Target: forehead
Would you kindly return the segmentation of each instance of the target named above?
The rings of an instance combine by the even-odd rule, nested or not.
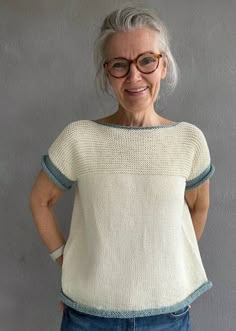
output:
[[[107,42],[106,47],[106,55],[108,58],[119,57],[126,57],[131,59],[135,57],[139,54],[148,51],[152,51],[158,53],[159,51],[159,33],[149,28],[140,28],[132,31],[126,32],[117,32],[112,35]]]

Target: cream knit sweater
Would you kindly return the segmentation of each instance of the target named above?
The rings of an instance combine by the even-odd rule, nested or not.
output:
[[[147,316],[172,312],[189,304],[212,286],[212,282],[208,280],[203,265],[189,210],[184,198],[185,190],[195,188],[213,175],[215,168],[211,161],[208,146],[203,132],[196,126],[187,122],[180,122],[169,126],[135,127],[98,123],[92,120],[79,120],[66,126],[49,148],[48,153],[42,157],[42,167],[49,177],[62,189],[67,190],[74,184],[75,196],[69,236],[65,246],[62,273],[61,299],[66,304],[79,311],[103,317],[129,318]]]

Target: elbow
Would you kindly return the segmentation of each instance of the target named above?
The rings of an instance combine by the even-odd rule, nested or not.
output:
[[[50,202],[51,201],[45,198],[47,197],[43,197],[37,194],[37,192],[33,192],[35,191],[33,189],[32,192],[30,194],[28,204],[29,202],[29,209],[30,209],[33,216],[40,210],[45,209],[45,208],[49,209],[51,204]]]
[[[30,193],[28,203],[29,203],[29,207],[32,212],[36,212],[34,211],[37,210],[49,209],[54,206],[54,205],[63,193],[64,191],[60,189],[50,180],[48,178],[42,171],[33,186],[32,190]]]
[[[203,206],[195,206],[191,211],[190,209],[190,213],[193,217],[193,215],[198,215],[198,217],[207,217],[208,213],[209,206],[205,206],[207,205]]]
[[[192,209],[191,207],[192,212],[205,213],[207,213],[210,206],[210,203],[209,196],[205,196],[201,195],[201,196],[199,195],[192,207]]]
[[[30,210],[33,217],[34,222],[36,222],[36,217],[37,219],[36,215],[38,214],[39,204],[38,200],[33,191],[32,193],[31,191],[28,202],[29,210]]]

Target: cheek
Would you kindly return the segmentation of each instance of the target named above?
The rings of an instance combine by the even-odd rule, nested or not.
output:
[[[154,79],[149,81],[149,85],[151,86],[151,90],[154,92],[159,89],[159,87],[160,83],[158,79]]]
[[[160,83],[159,79],[154,79],[156,80],[149,81],[151,87],[150,94],[151,92],[151,96],[153,99],[157,99],[156,98],[159,93],[160,89]]]
[[[158,87],[160,83],[160,74],[159,72],[155,72],[147,76],[145,80],[146,80],[146,81],[149,85],[150,87],[151,85],[152,89],[154,89]]]
[[[156,89],[160,87],[161,81],[160,74],[156,75],[155,79],[153,81],[153,85],[154,85]]]
[[[122,89],[122,83],[123,83],[121,79],[117,80],[111,80],[110,78],[109,82],[114,91],[119,94],[123,91],[121,91]]]

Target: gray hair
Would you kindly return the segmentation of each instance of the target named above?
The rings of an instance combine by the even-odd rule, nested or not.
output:
[[[94,51],[94,61],[96,68],[96,72],[95,83],[97,92],[99,88],[103,93],[109,94],[109,85],[107,77],[104,70],[103,63],[105,62],[106,58],[105,50],[108,39],[116,32],[125,32],[134,30],[138,28],[147,27],[159,32],[160,47],[160,51],[164,54],[167,59],[167,73],[165,79],[167,87],[167,94],[172,93],[177,85],[179,78],[179,69],[170,49],[170,36],[166,26],[158,16],[155,10],[135,6],[125,5],[115,10],[105,17],[95,42]]]

